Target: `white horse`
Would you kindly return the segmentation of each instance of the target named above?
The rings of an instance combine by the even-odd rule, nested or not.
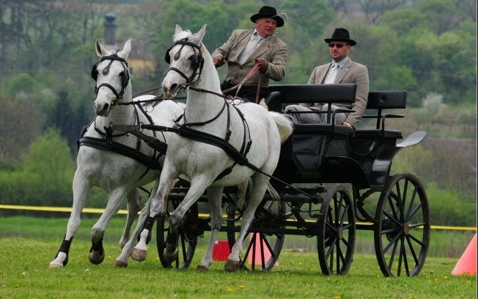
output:
[[[292,132],[292,124],[284,115],[268,111],[255,103],[245,103],[238,105],[231,104],[222,96],[219,77],[210,54],[202,43],[206,30],[205,24],[199,32],[193,34],[177,25],[173,40],[175,45],[167,52],[166,59],[171,65],[162,85],[166,98],[174,98],[180,89],[187,89],[187,99],[184,123],[178,137],[168,140],[168,148],[156,196],[151,196],[149,219],[166,212],[165,196],[172,181],[180,175],[185,175],[190,182],[190,188],[179,206],[169,216],[170,230],[163,255],[173,260],[177,257],[177,229],[180,225],[186,212],[199,198],[207,188],[208,200],[211,206],[211,224],[212,230],[207,251],[198,269],[208,269],[212,261],[212,252],[222,221],[221,201],[224,187],[238,185],[251,177],[252,183],[247,207],[243,215],[241,230],[225,266],[226,271],[233,271],[240,267],[240,254],[243,242],[254,215],[256,209],[262,200],[267,188],[270,177],[277,165],[280,153],[281,142],[285,141]],[[139,243],[134,247],[135,255],[146,254],[146,239],[152,227],[144,224]],[[116,262],[123,262],[128,255],[126,245]]]
[[[92,69],[92,76],[96,82],[94,107],[97,116],[89,126],[81,139],[77,160],[77,169],[74,176],[73,185],[73,202],[71,214],[68,221],[66,234],[59,250],[54,260],[50,263],[50,267],[64,267],[68,262],[68,256],[71,243],[81,221],[81,213],[86,202],[88,192],[94,185],[103,189],[108,193],[109,199],[105,210],[92,229],[92,246],[90,250],[89,259],[91,263],[98,264],[102,262],[105,256],[102,241],[106,228],[110,220],[119,210],[126,196],[128,212],[126,225],[119,243],[122,248],[129,239],[131,227],[137,217],[140,210],[138,188],[158,179],[160,174],[159,169],[164,158],[164,151],[153,148],[133,134],[129,134],[116,130],[115,126],[121,125],[158,124],[165,126],[175,125],[173,121],[185,112],[179,105],[171,101],[164,101],[154,107],[150,106],[145,107],[138,103],[132,104],[132,91],[127,60],[129,54],[131,50],[131,40],[127,40],[121,51],[108,50],[97,41],[96,46],[96,53],[101,59]],[[142,133],[164,142],[170,133],[159,134],[153,131],[143,130]],[[150,98],[155,96],[142,96]],[[145,108],[151,112],[146,113]]]

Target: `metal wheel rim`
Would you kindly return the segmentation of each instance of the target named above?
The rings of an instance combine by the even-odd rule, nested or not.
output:
[[[428,200],[423,187],[415,176],[408,174],[397,174],[390,179],[380,198],[375,218],[375,229],[374,233],[375,243],[375,251],[380,268],[384,276],[414,276],[418,275],[424,264],[429,246],[430,234],[430,226],[428,206]]]
[[[188,268],[193,258],[197,243],[197,237],[192,240],[186,240],[185,236],[181,228],[179,229],[178,252],[178,256],[176,260],[171,264],[167,261],[165,259],[163,255],[163,251],[165,247],[165,242],[166,238],[169,228],[169,211],[165,214],[167,215],[159,216],[157,220],[157,244],[158,254],[161,265],[165,268],[173,268],[173,264],[176,269],[183,269]],[[172,205],[174,209],[180,203],[177,203]]]
[[[349,194],[346,188],[342,186],[338,186],[332,190],[322,204],[321,211],[321,215],[318,221],[318,227],[319,233],[317,236],[317,240],[319,264],[324,275],[330,275],[334,274],[343,275],[349,271],[353,257],[355,242],[355,221],[353,203]]]
[[[251,270],[256,270],[267,271],[273,268],[279,257],[284,241],[284,234],[276,233],[270,235],[260,231],[260,227],[256,228],[253,221],[250,230],[249,238],[245,238],[243,245],[245,249],[243,257],[241,257],[241,267],[244,269],[249,269],[246,265],[249,261],[253,262],[250,264]],[[285,211],[284,203],[280,200],[269,200],[260,204],[256,211],[256,215],[261,209],[269,211],[273,210],[280,215],[284,215]],[[233,208],[229,207],[227,210],[228,217],[227,224],[230,227],[241,226],[237,225],[241,218],[244,207],[238,208],[237,207]],[[227,230],[227,236],[230,250],[236,241],[236,231]],[[255,261],[259,260],[260,264],[256,265]]]

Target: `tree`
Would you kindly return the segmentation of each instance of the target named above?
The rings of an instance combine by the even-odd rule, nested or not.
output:
[[[435,34],[440,35],[447,31],[455,30],[460,28],[462,22],[463,16],[461,16],[461,13],[456,4],[448,0],[418,0],[417,3],[417,7],[420,12],[427,21],[429,28],[434,31]]]
[[[41,134],[43,127],[43,121],[42,112],[38,103],[41,88],[37,81],[31,76],[25,73],[18,73],[17,75],[7,78],[3,84],[4,93],[1,99],[2,107],[0,110],[0,159],[18,161],[22,152],[27,148],[34,138]],[[37,96],[30,96],[36,92]]]
[[[67,140],[70,149],[75,149],[77,139],[81,126],[78,126],[78,118],[74,111],[72,106],[68,95],[68,91],[62,90],[59,94],[57,99],[53,107],[49,112],[48,123],[47,125],[52,127],[58,130],[63,137]]]
[[[382,16],[382,20],[380,24],[385,25],[393,30],[398,37],[403,37],[410,33],[410,31],[419,27],[427,27],[428,25],[427,21],[425,17],[420,11],[416,9],[411,7],[399,9],[385,12]]]
[[[26,194],[29,204],[66,206],[71,205],[72,199],[72,194],[71,187],[74,168],[74,164],[71,158],[71,154],[66,142],[56,130],[50,129],[32,143],[27,153],[23,156],[22,163],[22,170],[24,181],[24,188],[29,188]]]
[[[4,100],[2,103],[2,109],[0,109],[0,160],[11,161],[17,161],[20,159],[20,155],[27,149],[29,145],[37,136],[41,134],[42,128],[42,120],[40,112],[35,105],[15,102],[12,100]]]

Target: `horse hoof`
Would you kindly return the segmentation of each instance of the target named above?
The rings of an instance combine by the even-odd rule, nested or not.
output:
[[[49,264],[49,268],[63,268],[63,264],[62,263],[58,263],[52,262]]]
[[[173,252],[169,252],[166,248],[163,251],[163,256],[164,260],[170,264],[178,258],[178,251],[177,247]]]
[[[116,260],[114,264],[114,268],[127,268],[128,264],[124,262],[117,260]]]
[[[97,252],[93,251],[89,253],[89,259],[90,263],[94,264],[95,265],[101,264],[104,260],[105,256],[103,252],[103,254],[97,254]]]
[[[146,260],[147,251],[146,250],[138,249],[134,248],[130,256],[134,260],[140,262]]]
[[[209,271],[209,268],[203,265],[198,265],[197,268],[198,271],[201,272],[205,272]]]
[[[235,261],[228,259],[225,265],[224,269],[228,272],[234,272],[240,269],[241,267],[241,262],[239,261]]]
[[[59,251],[55,257],[55,259],[49,263],[49,268],[62,268],[66,266],[68,262],[68,256],[66,253]]]

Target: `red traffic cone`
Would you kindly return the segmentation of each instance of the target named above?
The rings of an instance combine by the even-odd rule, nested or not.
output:
[[[217,240],[213,248],[213,254],[212,256],[214,261],[226,261],[228,258],[230,254],[229,244],[228,241],[224,241],[220,240],[218,242]]]
[[[451,274],[454,275],[476,275],[477,263],[477,235],[476,232],[473,238],[467,247],[456,265]]]

